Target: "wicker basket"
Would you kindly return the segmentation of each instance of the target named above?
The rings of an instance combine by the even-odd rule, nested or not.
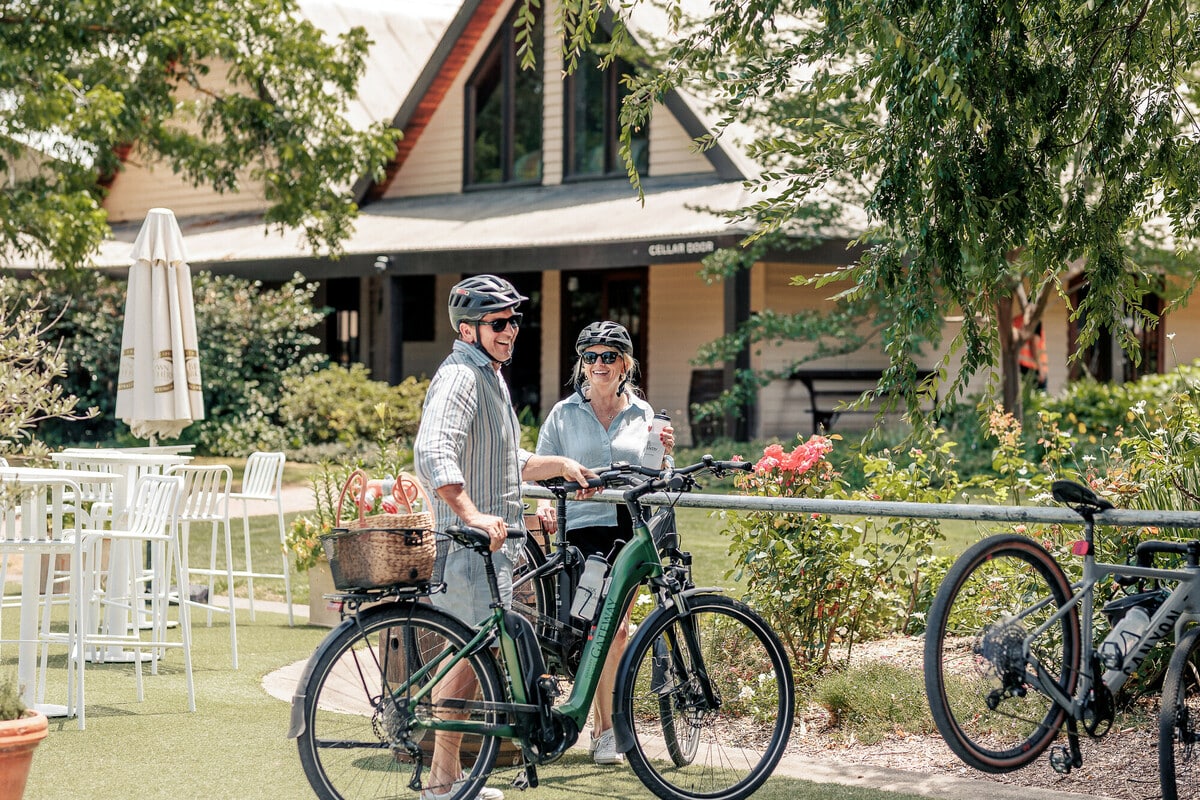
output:
[[[432,576],[436,550],[432,515],[427,511],[414,511],[414,501],[422,494],[412,479],[402,475],[394,484],[392,496],[407,512],[365,515],[363,499],[367,496],[369,482],[362,470],[356,470],[348,479],[339,498],[336,527],[320,539],[329,561],[335,587],[341,591],[373,589],[397,585],[417,585],[429,583]],[[357,510],[357,517],[343,522],[342,510],[348,497],[353,501]]]

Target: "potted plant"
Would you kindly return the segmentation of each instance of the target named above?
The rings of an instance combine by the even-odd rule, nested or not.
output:
[[[19,800],[23,795],[35,748],[48,733],[48,719],[38,711],[26,708],[21,699],[17,683],[10,677],[0,679],[0,800]]]
[[[307,574],[309,582],[309,623],[331,627],[339,622],[340,614],[329,609],[323,595],[334,590],[329,564],[322,547],[320,536],[331,531],[336,523],[336,501],[343,470],[325,461],[310,481],[315,499],[315,510],[310,514],[298,516],[292,520],[285,538],[285,547],[297,573]]]

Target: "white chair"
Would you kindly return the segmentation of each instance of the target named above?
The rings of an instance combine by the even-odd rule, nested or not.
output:
[[[72,496],[65,497],[65,501],[74,506],[74,512],[83,515],[81,527],[92,528],[101,528],[113,522],[112,517],[114,484],[110,481],[89,482],[81,479],[78,483],[78,491]],[[111,475],[114,471],[113,464],[97,462],[89,459],[84,455],[79,455],[70,450],[66,450],[58,456],[57,463],[58,467],[81,472],[91,472]]]
[[[229,613],[230,636],[233,668],[238,669],[236,614],[234,603],[234,568],[232,552],[229,501],[231,491],[232,471],[227,465],[206,466],[176,466],[169,469],[167,474],[179,476],[183,481],[178,519],[180,527],[180,549],[188,551],[192,524],[209,524],[210,542],[210,558],[208,568],[192,567],[189,563],[188,574],[207,576],[208,596],[206,602],[191,600],[188,584],[179,587],[179,602],[188,602],[194,607],[207,609],[207,624],[211,627],[213,610]],[[226,576],[228,603],[226,607],[215,605],[215,578],[219,575]],[[225,570],[217,569],[218,534],[223,534]]]
[[[73,482],[55,479],[44,481],[0,481],[0,552],[6,563],[8,555],[20,553],[23,559],[22,591],[20,596],[21,614],[18,637],[5,637],[1,641],[18,643],[18,680],[27,703],[44,704],[46,700],[48,652],[50,644],[65,644],[67,653],[66,705],[58,711],[76,717],[80,729],[85,725],[81,629],[81,594],[83,561],[77,516],[64,512],[63,494],[79,489]],[[39,591],[39,563],[44,555],[48,573],[59,555],[68,559],[67,595],[70,599],[65,630],[51,630],[51,593],[54,584],[47,578],[44,592]],[[36,666],[39,643],[41,647],[41,668]]]
[[[168,649],[181,649],[183,653],[189,711],[196,711],[191,654],[190,608],[187,602],[177,604],[180,641],[169,639],[167,618],[172,577],[179,586],[187,587],[188,557],[178,537],[178,507],[184,479],[173,475],[144,475],[137,480],[124,525],[110,529],[84,529],[82,535],[85,559],[98,566],[102,542],[110,543],[109,585],[101,587],[95,581],[89,588],[89,596],[83,604],[84,641],[99,662],[111,658],[114,650],[128,656],[135,666],[138,700],[144,699],[142,667],[143,653],[149,656],[152,674],[157,673],[159,657]],[[101,620],[100,608],[115,605],[122,607],[130,623],[117,630],[94,627],[91,620]],[[135,620],[144,600],[150,603],[149,639],[143,638],[141,626]],[[142,544],[149,548],[151,569],[146,573],[142,568]],[[128,579],[122,584],[112,577],[123,573]],[[117,559],[128,560],[117,570]]]
[[[255,619],[253,578],[283,579],[289,624],[294,625],[288,556],[286,552],[286,532],[284,521],[282,498],[282,479],[286,455],[281,452],[254,452],[248,457],[242,480],[241,491],[230,494],[230,499],[241,502],[246,563],[246,570],[233,574],[247,579],[250,615],[251,621]],[[252,564],[248,502],[271,502],[275,504],[280,547],[281,573],[255,572]]]

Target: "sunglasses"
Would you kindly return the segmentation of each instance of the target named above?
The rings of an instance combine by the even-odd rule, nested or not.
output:
[[[489,326],[497,334],[502,333],[510,324],[515,330],[520,327],[523,317],[523,313],[514,313],[511,317],[498,319],[487,321],[481,321],[480,325]]]
[[[588,365],[593,365],[599,358],[605,365],[610,365],[616,362],[620,357],[620,353],[613,351],[607,351],[599,353],[591,351],[582,353],[581,358],[584,363]]]

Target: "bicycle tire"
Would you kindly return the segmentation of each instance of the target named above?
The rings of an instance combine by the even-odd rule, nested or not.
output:
[[[415,761],[403,744],[406,739],[422,750],[421,783],[441,794],[447,787],[429,787],[429,768],[435,736],[418,724],[432,715],[461,716],[458,711],[444,711],[474,700],[472,718],[494,721],[497,712],[480,710],[503,700],[499,670],[489,648],[478,648],[461,663],[468,665],[477,691],[469,698],[427,697],[411,715],[400,702],[421,684],[407,678],[445,648],[461,650],[474,634],[459,620],[425,603],[391,603],[361,612],[357,620],[347,620],[326,639],[315,654],[303,688],[303,729],[297,738],[301,764],[312,789],[320,800],[364,800],[379,797],[419,799],[421,792],[410,787]],[[500,741],[494,736],[464,734],[461,755],[465,780],[453,786],[453,799],[474,797],[484,785],[494,765]]]
[[[795,687],[785,648],[766,622],[743,603],[718,594],[693,594],[687,598],[688,614],[682,617],[675,605],[656,610],[642,625],[628,649],[618,672],[615,718],[633,737],[627,756],[632,770],[647,788],[663,800],[742,800],[763,785],[782,756],[790,734],[795,708]],[[665,695],[671,701],[673,725],[690,725],[698,736],[694,754],[683,764],[676,763],[662,734],[661,704]],[[701,687],[705,673],[711,681],[716,704],[706,703]],[[699,645],[699,664],[686,642],[690,627]],[[665,652],[668,660],[655,677],[655,663]]]
[[[1159,752],[1160,786],[1163,800],[1177,800],[1179,795],[1178,787],[1193,787],[1186,796],[1194,796],[1190,793],[1200,782],[1200,730],[1200,628],[1192,628],[1183,637],[1174,650],[1168,666],[1162,690],[1159,725]]]
[[[543,618],[548,617],[553,618],[557,599],[556,571],[534,577],[528,575],[544,567],[547,561],[547,556],[541,545],[532,534],[527,534],[522,550],[513,568],[513,609],[527,618],[534,626],[540,638],[543,634]]]
[[[987,538],[966,550],[949,570],[931,606],[924,653],[925,686],[934,722],[950,749],[971,767],[990,773],[1006,772],[1025,766],[1041,754],[1057,736],[1067,712],[1030,684],[1022,641],[1071,597],[1070,583],[1060,567],[1043,547],[1025,536],[1003,534]],[[1080,658],[1080,631],[1078,610],[1074,607],[1028,646],[1055,682],[1066,695],[1072,695],[1078,679]],[[1037,608],[1026,616],[1021,615],[1032,607]]]

